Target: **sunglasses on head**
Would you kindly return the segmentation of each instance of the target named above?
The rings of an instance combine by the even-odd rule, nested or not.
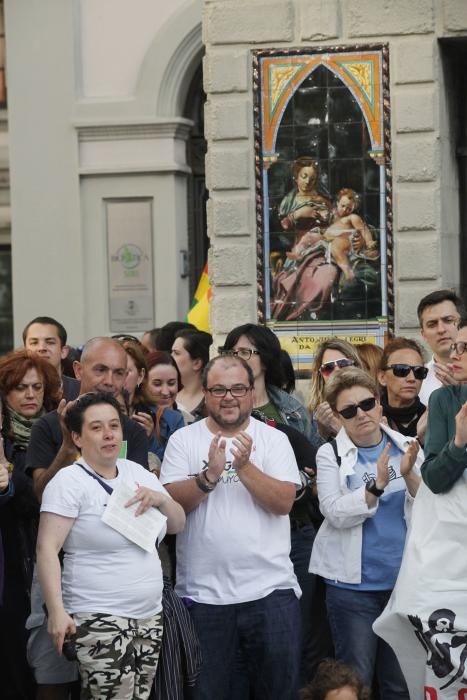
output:
[[[406,364],[394,364],[386,367],[387,370],[391,369],[395,377],[403,378],[407,377],[411,371],[413,372],[415,379],[420,380],[424,380],[428,373],[428,368],[422,365],[417,366],[413,366]]]
[[[359,407],[362,411],[367,412],[375,408],[376,402],[376,397],[369,397],[356,404],[346,407],[340,411],[337,411],[343,418],[348,419],[354,418],[357,414]]]
[[[320,373],[324,376],[328,376],[337,368],[343,369],[341,368],[349,367],[354,365],[354,361],[347,358],[340,358],[340,359],[332,361],[327,362],[321,365],[319,369]]]

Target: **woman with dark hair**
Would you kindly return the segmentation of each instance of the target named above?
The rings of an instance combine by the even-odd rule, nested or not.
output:
[[[381,358],[380,369],[378,373],[378,380],[383,389],[381,400],[384,415],[388,422],[389,427],[407,436],[419,438],[422,444],[426,428],[426,415],[423,419],[427,407],[419,400],[419,395],[423,381],[428,374],[428,370],[424,365],[423,351],[416,341],[408,338],[398,337],[391,340],[385,347]]]
[[[281,347],[277,336],[267,327],[249,323],[235,328],[228,334],[224,345],[223,352],[239,357],[246,361],[252,368],[255,380],[255,410],[278,422],[289,425],[305,435],[316,448],[322,442],[311,424],[305,408],[299,401],[281,388],[285,383],[283,367],[281,360]]]
[[[0,656],[3,660],[2,697],[23,700],[33,697],[33,684],[32,675],[26,660],[26,647],[27,639],[25,624],[30,611],[30,591],[39,512],[39,505],[33,491],[31,477],[25,473],[25,454],[34,422],[47,411],[56,408],[60,397],[61,383],[56,370],[44,359],[25,350],[10,353],[0,359],[0,393],[3,399],[0,447],[0,463],[10,471],[10,499],[0,507],[0,529],[3,542],[5,575],[3,605],[0,609]]]
[[[184,528],[185,518],[182,508],[173,500],[154,475],[135,462],[120,458],[122,443],[122,416],[117,400],[108,393],[92,392],[81,396],[66,413],[65,424],[82,456],[71,465],[61,468],[43,492],[37,550],[38,574],[49,613],[48,630],[58,654],[62,654],[65,638],[73,638],[83,684],[83,698],[149,699],[160,651],[163,625],[162,612],[162,569],[156,545],[167,532],[178,533]],[[144,516],[147,511],[164,515],[159,529],[148,521],[145,525],[152,534],[151,540],[144,545],[130,526],[122,530],[122,523],[105,519],[113,504],[112,493],[119,493],[125,504],[128,519]],[[59,561],[59,551],[64,550],[63,573]]]
[[[173,432],[186,424],[181,412],[177,410],[176,399],[177,394],[182,385],[180,373],[175,362],[169,353],[161,351],[156,351],[146,355],[146,374],[136,401],[132,418],[136,420],[145,428],[148,421],[147,416],[151,418],[152,429],[149,433],[149,441],[148,445],[150,469],[158,473],[168,439]]]
[[[183,386],[177,395],[177,403],[178,409],[194,416],[199,410],[204,398],[202,383],[201,379],[203,370],[209,360],[209,350],[212,343],[212,337],[209,333],[202,331],[194,331],[190,329],[185,329],[177,332],[172,348],[171,354],[176,363],[180,373]]]

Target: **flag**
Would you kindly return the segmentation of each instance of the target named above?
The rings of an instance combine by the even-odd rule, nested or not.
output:
[[[212,290],[209,282],[208,271],[208,265],[206,262],[189,311],[187,315],[186,320],[194,325],[198,330],[210,332],[209,319],[209,314],[210,302],[212,295]]]

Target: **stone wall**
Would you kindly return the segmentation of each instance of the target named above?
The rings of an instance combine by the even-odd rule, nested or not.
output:
[[[456,167],[451,145],[447,114],[445,90],[438,38],[467,35],[467,2],[462,0],[334,0],[204,0],[203,39],[206,46],[204,77],[206,91],[207,178],[210,199],[208,205],[208,225],[211,242],[210,274],[214,289],[211,317],[213,332],[220,337],[239,322],[256,321],[254,147],[252,96],[252,49],[272,47],[345,45],[385,41],[390,47],[395,254],[395,280],[396,330],[409,334],[416,331],[416,305],[421,296],[441,286],[455,286],[459,283],[458,261],[459,257]]]

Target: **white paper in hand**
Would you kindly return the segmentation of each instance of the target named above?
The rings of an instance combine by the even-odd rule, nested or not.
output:
[[[166,517],[157,508],[151,507],[144,513],[135,518],[135,514],[140,502],[128,507],[124,505],[136,494],[128,485],[121,483],[113,490],[101,520],[131,541],[150,553],[154,552],[156,539],[162,539],[166,531]]]

